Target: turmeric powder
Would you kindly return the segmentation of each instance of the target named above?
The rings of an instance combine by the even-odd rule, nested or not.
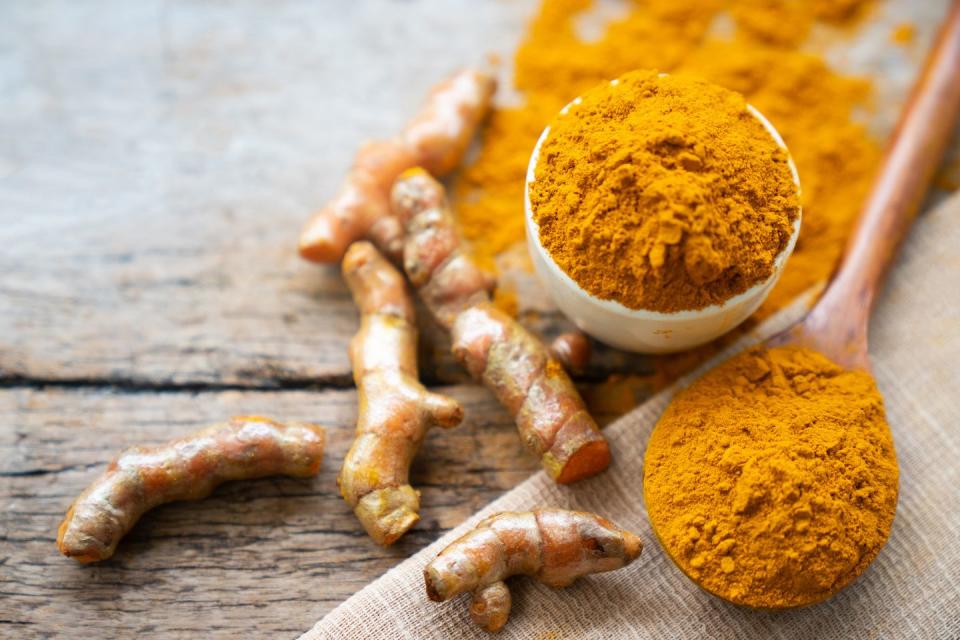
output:
[[[644,491],[649,517],[665,550],[684,572],[708,591],[737,604],[773,610],[821,602],[853,581],[875,557],[890,533],[898,494],[898,467],[880,393],[868,372],[846,370],[815,351],[799,347],[759,348],[742,353],[709,372],[674,399],[651,434],[645,459]]]
[[[696,309],[723,302],[772,276],[776,257],[787,247],[799,209],[799,196],[787,155],[737,93],[695,78],[636,71],[591,89],[554,119],[540,150],[529,199],[541,242],[557,264],[585,290],[600,298],[614,300],[630,308],[666,312]]]
[[[880,159],[880,146],[852,116],[867,104],[871,84],[863,79],[844,76],[831,69],[820,56],[796,49],[816,21],[841,26],[854,25],[873,0],[820,0],[811,3],[792,0],[754,0],[742,11],[734,0],[630,0],[627,15],[607,25],[598,40],[586,41],[577,34],[576,24],[594,5],[593,0],[543,0],[516,53],[514,82],[524,101],[521,106],[495,108],[482,137],[482,147],[475,161],[463,171],[455,186],[457,221],[481,267],[494,269],[496,256],[523,239],[523,186],[528,158],[541,131],[563,105],[592,86],[635,69],[650,68],[694,74],[738,92],[768,117],[784,138],[797,165],[803,185],[803,230],[785,271],[758,314],[765,317],[830,275]],[[712,30],[728,12],[733,19],[734,32],[721,35]]]
[[[890,35],[891,42],[901,46],[909,46],[916,40],[916,29],[915,25],[909,22],[904,22],[895,26]]]

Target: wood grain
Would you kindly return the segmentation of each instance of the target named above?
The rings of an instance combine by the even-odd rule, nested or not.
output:
[[[50,390],[15,390],[0,395],[0,423],[11,426],[0,432],[0,636],[22,638],[61,637],[232,637],[259,638],[294,637],[352,593],[537,470],[537,460],[523,452],[512,421],[487,392],[474,386],[442,389],[465,404],[467,418],[456,430],[430,432],[412,470],[412,483],[422,491],[422,520],[394,548],[382,549],[370,541],[336,490],[335,475],[351,440],[356,413],[354,391],[301,392],[127,393]],[[277,478],[223,485],[206,501],[170,504],[149,512],[123,541],[113,559],[85,567],[58,554],[54,541],[57,527],[71,501],[120,449],[136,443],[158,443],[237,413],[261,413],[279,418],[314,420],[328,427],[328,445],[321,474],[313,480]]]

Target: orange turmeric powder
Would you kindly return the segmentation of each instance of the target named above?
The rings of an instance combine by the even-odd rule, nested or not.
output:
[[[845,370],[814,350],[795,347],[759,348],[741,354],[710,371],[674,399],[652,433],[645,458],[644,491],[649,517],[665,550],[684,572],[708,591],[734,603],[761,608],[777,609],[816,603],[834,594],[854,580],[876,556],[890,533],[898,494],[898,467],[880,393],[869,372]]]
[[[515,56],[515,84],[525,100],[521,106],[495,109],[484,133],[481,150],[476,160],[463,171],[456,185],[458,223],[480,265],[493,270],[496,256],[523,239],[523,185],[528,158],[541,131],[563,105],[592,86],[635,69],[650,68],[694,74],[738,92],[768,117],[784,138],[797,165],[803,185],[803,229],[793,255],[779,283],[758,313],[765,317],[831,274],[880,158],[879,146],[853,118],[854,111],[865,106],[871,85],[865,80],[838,75],[818,56],[796,49],[816,21],[841,26],[854,24],[873,3],[869,0],[819,0],[810,3],[791,0],[753,0],[746,7],[732,0],[631,0],[626,16],[609,24],[598,40],[587,42],[578,35],[575,24],[594,6],[592,0],[543,0]],[[733,34],[716,33],[725,16],[733,18]]]
[[[897,25],[896,26],[891,33],[891,41],[895,44],[902,46],[907,46],[913,43],[916,38],[916,28],[911,22],[904,22]]]
[[[602,82],[554,119],[539,152],[535,178],[528,189],[533,216],[539,227],[539,239],[556,263],[588,292],[600,298],[615,300],[630,308],[672,312],[719,304],[772,276],[776,258],[787,247],[799,212],[799,194],[786,153],[747,107],[742,95],[696,78],[640,70],[623,75],[614,83]]]

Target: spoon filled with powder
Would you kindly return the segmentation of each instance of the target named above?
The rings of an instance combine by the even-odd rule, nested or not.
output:
[[[896,509],[899,477],[894,447],[879,391],[869,371],[867,332],[869,313],[885,273],[916,214],[960,112],[960,3],[955,1],[895,132],[885,158],[839,269],[821,299],[801,323],[762,346],[741,353],[708,372],[675,398],[652,433],[645,458],[644,491],[649,515],[660,542],[682,571],[709,592],[737,604],[767,609],[796,607],[822,601],[851,583],[873,561],[888,538]]]

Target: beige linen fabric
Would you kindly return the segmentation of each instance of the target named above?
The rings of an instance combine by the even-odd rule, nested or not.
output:
[[[396,567],[339,606],[302,637],[307,639],[490,638],[468,619],[468,595],[442,605],[427,600],[422,577],[423,566],[445,546],[489,513],[551,505],[594,511],[639,534],[647,544],[640,559],[626,569],[583,579],[568,589],[554,590],[521,576],[510,581],[514,604],[508,626],[496,637],[547,640],[594,638],[763,638],[786,639],[865,638],[960,638],[960,424],[960,242],[960,195],[921,217],[905,246],[872,320],[870,339],[874,371],[884,395],[901,469],[899,505],[890,541],[870,568],[852,585],[826,603],[787,612],[759,612],[735,607],[698,589],[668,560],[650,529],[642,498],[643,455],[650,431],[674,390],[662,393],[605,429],[616,457],[610,470],[597,478],[561,488],[540,472],[434,543]],[[802,315],[802,305],[795,305],[768,321],[737,348],[771,334]]]

